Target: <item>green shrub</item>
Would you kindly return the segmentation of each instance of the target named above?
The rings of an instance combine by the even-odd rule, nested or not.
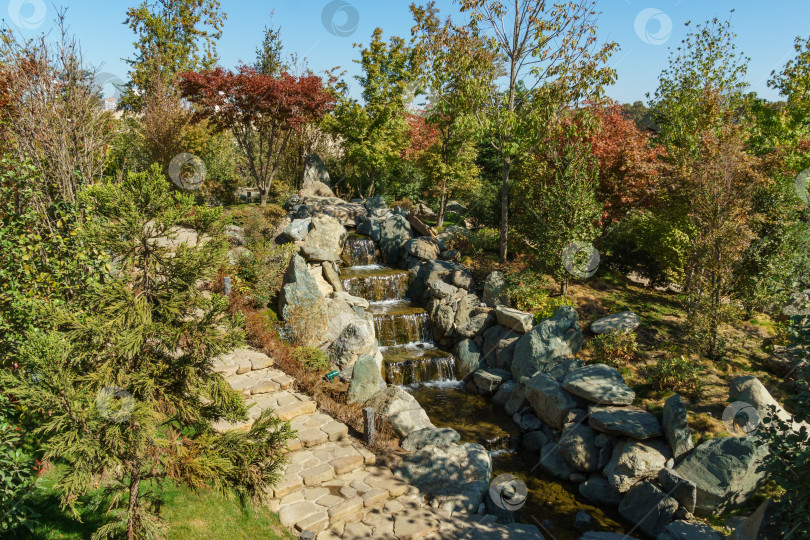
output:
[[[317,347],[306,346],[294,347],[293,353],[295,360],[300,364],[309,370],[316,372],[325,371],[330,367],[327,355]]]
[[[538,323],[543,320],[552,317],[561,306],[574,306],[574,302],[570,297],[558,295],[560,296],[547,296],[545,300],[535,308],[535,322]]]
[[[0,519],[0,533],[8,533],[28,523],[29,517],[34,517],[31,509],[26,503],[26,499],[34,487],[36,479],[36,460],[23,447],[20,429],[16,421],[16,414],[7,395],[0,393],[0,472]]]
[[[702,388],[702,384],[699,373],[700,368],[685,356],[681,355],[659,357],[654,367],[648,370],[648,380],[656,390],[669,390],[694,396],[700,395]]]
[[[523,311],[534,313],[536,322],[553,316],[559,307],[566,305],[573,306],[573,300],[564,296],[551,296],[546,287],[548,282],[542,275],[532,270],[522,270],[524,271],[505,275],[506,288],[512,306]]]
[[[472,231],[469,238],[470,247],[472,252],[477,254],[487,251],[497,252],[500,240],[500,231],[496,228],[480,228]]]
[[[291,243],[279,245],[272,241],[264,239],[250,246],[252,252],[239,257],[236,262],[236,274],[246,288],[243,292],[252,298],[256,306],[267,307],[278,294],[282,285],[284,274],[292,257],[297,252],[297,247]]]
[[[596,336],[589,342],[594,354],[594,362],[606,364],[617,368],[623,366],[634,359],[638,351],[638,345],[635,332],[628,330],[623,330],[601,334]]]
[[[245,232],[245,239],[248,246],[252,248],[252,244],[259,243],[263,241],[269,237],[275,229],[279,221],[286,215],[286,211],[282,207],[271,203],[264,206],[250,205],[240,205],[231,212],[231,219],[233,223],[243,228]]]

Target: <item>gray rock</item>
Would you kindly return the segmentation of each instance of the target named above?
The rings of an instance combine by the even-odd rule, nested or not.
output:
[[[490,455],[482,445],[465,443],[463,444],[451,444],[443,447],[427,446],[404,458],[399,472],[405,480],[419,488],[422,493],[437,501],[440,507],[453,511],[464,511],[475,514],[489,488],[492,467]]]
[[[585,365],[582,361],[575,358],[561,357],[557,357],[543,367],[543,372],[548,374],[562,384],[563,381],[570,371],[583,367]]]
[[[583,510],[579,510],[576,514],[574,522],[574,528],[582,528],[588,526],[592,523],[592,517],[588,513]]]
[[[288,323],[295,334],[303,338],[307,344],[314,346],[324,343],[321,339],[326,333],[328,325],[328,313],[326,301],[320,291],[314,277],[310,273],[307,264],[301,256],[295,254],[292,258],[283,278],[283,283],[279,296],[279,312]]]
[[[372,217],[367,217],[361,221],[357,228],[358,233],[371,237],[375,241],[379,241],[381,234],[380,220]]]
[[[662,429],[657,417],[644,410],[636,407],[594,406],[589,407],[589,425],[599,431],[609,434],[630,437],[641,440],[648,439],[662,435]]]
[[[365,199],[364,206],[370,211],[385,210],[387,209],[387,205],[381,194],[373,197]]]
[[[386,386],[385,382],[382,377],[380,367],[375,358],[369,355],[362,355],[354,364],[353,373],[347,396],[348,403],[364,403],[375,394]]]
[[[228,225],[223,228],[223,234],[229,241],[231,245],[236,246],[243,246],[245,243],[245,233],[243,228],[236,225]]]
[[[336,340],[326,350],[332,365],[339,370],[358,361],[362,355],[373,355],[377,347],[373,319],[356,317],[344,327]]]
[[[768,451],[766,446],[757,443],[753,437],[728,437],[708,440],[697,447],[675,467],[675,472],[695,484],[697,491],[697,499],[694,514],[702,516],[715,515],[734,508],[744,503],[752,497],[764,480],[764,472],[756,470]]]
[[[554,316],[541,322],[526,334],[519,338],[515,346],[514,359],[511,368],[514,378],[518,379],[522,376],[531,376],[548,364],[554,359],[561,356],[573,356],[582,348],[583,339],[578,322],[578,316],[575,310],[569,306],[562,306],[557,311]]]
[[[508,306],[509,304],[509,296],[506,292],[506,281],[503,276],[503,272],[496,270],[487,276],[487,278],[484,284],[484,302],[489,306],[493,307],[501,305]]]
[[[565,377],[562,385],[564,389],[573,394],[596,403],[608,405],[628,405],[632,403],[635,397],[635,392],[628,387],[618,370],[604,364],[594,364],[571,370]]]
[[[594,472],[598,470],[599,462],[599,450],[595,445],[596,432],[587,425],[576,423],[566,425],[559,440],[559,451],[562,456],[574,469],[585,472]]]
[[[393,266],[398,266],[404,259],[404,254],[403,246],[411,237],[411,227],[408,221],[404,216],[398,215],[394,215],[385,219],[381,224],[379,245],[381,253],[386,263]]]
[[[515,381],[511,380],[511,373],[510,376],[510,380],[503,382],[496,392],[492,398],[492,402],[495,404],[503,407],[507,402],[513,391],[516,384]]]
[[[495,324],[495,315],[492,313],[483,313],[472,316],[466,323],[456,327],[456,331],[460,336],[470,338],[484,331]]]
[[[369,304],[368,300],[360,297],[354,296],[348,293],[344,292],[335,292],[331,294],[331,298],[339,300],[347,304],[352,307],[358,306],[356,307],[368,308]]]
[[[373,407],[377,414],[389,420],[397,436],[404,437],[415,431],[426,428],[435,428],[425,412],[414,397],[398,386],[390,386],[374,395],[365,403],[365,407]]]
[[[514,351],[514,345],[520,337],[515,331],[499,324],[497,324],[484,331],[483,335],[484,341],[482,349],[482,353],[486,362],[490,365],[495,366],[499,365],[497,357],[498,353],[509,347]]]
[[[433,335],[436,340],[440,340],[446,336],[449,337],[452,332],[454,325],[454,318],[455,314],[450,306],[446,305],[440,305],[435,316],[431,319]]]
[[[481,367],[481,354],[479,349],[472,339],[464,339],[456,344],[454,351],[454,355],[456,360],[456,375],[459,380],[465,380],[473,373]]]
[[[604,477],[594,475],[584,482],[578,485],[578,492],[589,501],[595,504],[616,507],[621,502],[622,494],[611,485]]]
[[[542,447],[541,452],[541,457],[539,463],[540,467],[549,474],[557,478],[564,480],[568,480],[573,473],[575,472],[562,457],[559,451],[559,446],[557,442],[551,441]]]
[[[441,280],[437,280],[429,284],[429,288],[428,293],[431,298],[435,298],[441,300],[454,296],[458,293],[458,288]]]
[[[497,306],[495,311],[497,319],[499,325],[509,328],[521,334],[528,332],[534,326],[534,315],[511,308],[503,306]]]
[[[475,313],[475,309],[477,308],[479,301],[478,297],[474,294],[467,294],[460,299],[456,308],[455,323],[456,327],[466,324]]]
[[[620,514],[631,522],[638,525],[638,529],[650,536],[654,537],[661,533],[673,520],[674,514],[678,507],[678,503],[656,486],[645,480],[628,491],[618,508]]]
[[[322,264],[324,279],[332,286],[336,293],[344,293],[344,291],[340,277],[334,263],[326,262]],[[366,301],[364,307],[368,307],[368,302]]]
[[[691,523],[679,520],[675,520],[664,528],[664,529],[656,538],[656,540],[721,540],[725,537],[706,524],[700,523]]]
[[[330,177],[325,165],[321,159],[317,154],[310,154],[305,159],[302,187],[306,188],[312,184],[318,182],[322,183],[328,187],[330,183]]]
[[[635,537],[631,537],[625,534],[614,533],[606,532],[600,532],[590,531],[585,533],[581,536],[579,540],[639,540]]]
[[[335,252],[324,249],[316,248],[305,245],[300,247],[300,254],[309,262],[314,262],[318,263],[327,261],[334,262],[339,260],[339,255]]]
[[[528,401],[535,413],[543,422],[556,429],[562,429],[568,412],[578,407],[578,403],[571,394],[562,389],[558,382],[550,376],[544,373],[538,373],[526,382],[526,396]]]
[[[775,407],[777,416],[789,425],[793,425],[794,429],[798,430],[800,426],[794,423],[791,416],[771,395],[760,381],[755,376],[742,376],[736,378],[731,381],[729,389],[729,402],[743,402],[753,405],[759,415],[759,419],[763,419],[771,416],[771,407]]]
[[[473,380],[475,381],[479,394],[486,396],[492,396],[504,381],[511,378],[511,374],[502,370],[499,370],[495,368],[489,368],[485,369],[478,369],[473,375]]]
[[[436,239],[423,236],[422,237],[412,238],[404,243],[404,248],[407,253],[417,258],[431,260],[435,259],[439,256],[440,250],[439,243]]]
[[[681,506],[689,512],[693,513],[695,509],[697,492],[697,488],[692,482],[685,479],[669,468],[662,468],[658,474],[658,479],[663,489],[672,497],[678,501]]]
[[[542,431],[531,431],[522,435],[521,446],[529,452],[536,453],[541,451],[542,447],[551,442],[550,438]]]
[[[307,218],[303,219],[294,219],[289,225],[283,229],[283,235],[292,242],[304,240],[309,232],[312,225],[312,218]]]
[[[527,412],[522,414],[519,422],[518,423],[520,428],[524,433],[529,432],[542,430],[544,426],[542,422],[533,412]]]
[[[426,428],[411,433],[400,442],[403,449],[411,452],[419,450],[429,445],[440,447],[458,443],[460,439],[460,434],[451,428]]]
[[[515,414],[529,405],[526,396],[526,383],[530,379],[524,376],[520,381],[515,381],[515,386],[506,403],[504,406],[505,412],[511,416]]]
[[[604,468],[603,473],[613,487],[623,493],[629,490],[634,484],[643,479],[657,477],[659,470],[665,466],[666,462],[671,456],[671,452],[668,446],[660,439],[647,440],[649,441],[621,440],[615,446],[611,460]]]
[[[675,460],[679,460],[693,449],[694,445],[692,440],[691,431],[688,424],[686,405],[678,394],[674,394],[665,401],[663,412],[663,428],[666,439],[672,449]]]
[[[457,287],[461,286],[467,290],[472,290],[472,288],[463,286],[462,282],[472,281],[470,270],[460,264],[449,261],[437,260],[426,261],[420,266],[414,268],[410,277],[410,284],[408,295],[412,300],[419,303],[425,301],[424,295],[431,283],[440,280],[453,285]],[[461,277],[458,279],[454,278],[457,275]],[[462,279],[463,275],[467,277]]]
[[[340,252],[349,233],[336,217],[324,214],[312,217],[312,226],[304,240],[304,245],[313,248],[329,251]]]
[[[618,313],[601,318],[593,322],[590,327],[593,334],[600,334],[607,333],[619,330],[625,330],[634,331],[640,324],[640,320],[634,312],[630,311]]]

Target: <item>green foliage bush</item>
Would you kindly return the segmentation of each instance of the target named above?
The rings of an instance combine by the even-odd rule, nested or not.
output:
[[[233,223],[243,228],[245,232],[245,240],[248,245],[261,242],[267,238],[272,234],[282,217],[286,216],[286,212],[282,207],[268,202],[265,206],[259,206],[250,204],[246,205],[240,205],[231,211],[230,217]]]
[[[255,305],[259,307],[266,307],[271,304],[278,294],[282,285],[284,274],[292,257],[297,251],[297,247],[291,243],[279,245],[270,240],[263,240],[249,245],[251,252],[239,257],[236,262],[236,274],[247,288],[246,294],[252,297]]]
[[[306,346],[294,347],[293,353],[295,360],[307,369],[316,372],[325,371],[329,369],[329,361],[327,355],[320,349],[316,347]]]
[[[551,316],[563,305],[574,306],[573,300],[564,296],[551,296],[546,288],[548,281],[545,277],[531,269],[527,269],[519,272],[509,273],[505,275],[506,289],[512,306],[523,311],[534,313],[536,323]]]
[[[595,336],[589,343],[594,352],[594,362],[606,364],[617,368],[622,367],[633,360],[638,352],[638,346],[636,332],[625,330],[609,332]]]
[[[656,365],[649,369],[647,375],[649,381],[656,390],[670,390],[692,396],[700,396],[702,389],[702,382],[699,374],[700,368],[684,355],[673,355],[671,356],[663,356],[656,361]]]
[[[24,447],[16,412],[7,395],[0,393],[0,536],[13,531],[22,526],[29,525],[29,519],[35,516],[27,503],[26,499],[35,487],[37,471],[35,458]]]

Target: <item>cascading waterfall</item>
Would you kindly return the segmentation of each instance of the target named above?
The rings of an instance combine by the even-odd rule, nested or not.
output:
[[[341,282],[346,292],[370,301],[369,311],[373,314],[376,333],[383,355],[385,378],[389,384],[404,385],[434,381],[455,380],[455,360],[452,354],[440,350],[435,347],[430,329],[428,315],[422,307],[415,305],[407,298],[408,272],[380,264],[375,243],[372,239],[360,236],[348,237],[341,259],[350,266],[341,270]]]

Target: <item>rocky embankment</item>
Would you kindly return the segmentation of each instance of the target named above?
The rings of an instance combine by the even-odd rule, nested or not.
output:
[[[454,430],[435,428],[417,401],[400,387],[385,385],[381,354],[367,300],[346,293],[339,277],[340,255],[350,229],[374,239],[387,265],[408,271],[408,297],[425,307],[436,343],[454,352],[457,378],[466,382],[468,391],[488,396],[512,415],[523,431],[522,446],[537,455],[537,466],[559,479],[575,482],[582,496],[596,504],[616,507],[637,534],[655,538],[719,538],[694,520],[692,515],[709,516],[728,511],[747,501],[764,481],[757,467],[767,449],[756,444],[752,437],[717,438],[693,447],[684,401],[676,394],[664,402],[662,419],[634,405],[636,395],[615,368],[600,364],[586,365],[575,357],[584,343],[576,310],[563,306],[551,317],[536,323],[532,315],[508,307],[502,274],[490,274],[478,295],[470,270],[457,262],[458,254],[444,243],[453,234],[465,234],[464,229],[452,228],[437,236],[415,216],[387,207],[381,198],[346,201],[330,196],[293,197],[280,241],[295,243],[299,249],[285,276],[279,311],[291,326],[327,352],[334,367],[350,385],[348,400],[370,406],[390,421],[409,454],[396,474],[418,488],[434,506],[450,512],[479,512],[487,507],[491,465],[488,453],[478,444],[461,444]],[[757,379],[745,376],[732,382],[729,401],[745,401],[764,413],[775,402]],[[595,332],[638,326],[638,318],[625,312],[593,324]]]

